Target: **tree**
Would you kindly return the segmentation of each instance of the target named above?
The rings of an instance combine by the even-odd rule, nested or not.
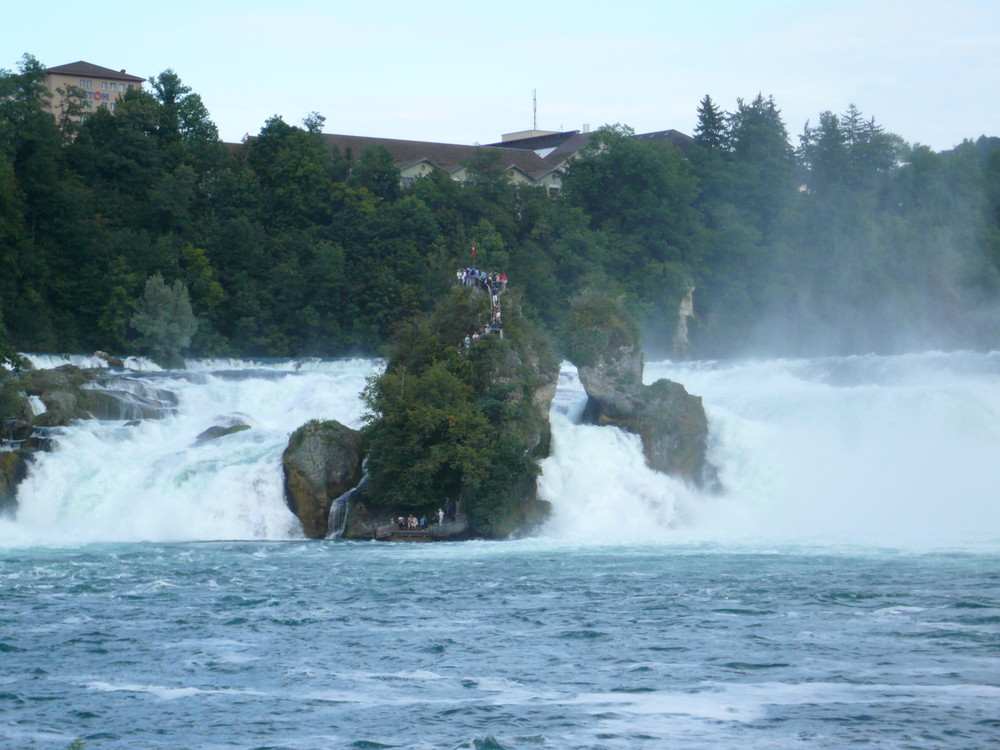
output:
[[[374,195],[383,200],[394,200],[400,197],[401,193],[400,180],[400,172],[391,153],[385,146],[380,145],[374,148],[365,149],[362,153],[359,161],[352,168],[348,183],[353,186],[366,188]]]
[[[621,282],[640,300],[645,324],[656,322],[656,333],[673,335],[680,302],[686,294],[691,274],[698,262],[699,219],[694,204],[697,194],[697,183],[690,163],[677,148],[670,144],[649,143],[636,139],[631,128],[615,125],[597,129],[582,153],[569,167],[564,190],[566,199],[590,214],[592,229],[606,232],[609,244],[605,269],[610,277]]]
[[[178,279],[169,287],[158,273],[146,280],[144,291],[130,324],[137,332],[143,345],[156,361],[172,366],[180,361],[180,354],[188,345],[198,325],[192,310],[186,285]]]
[[[788,134],[773,97],[765,98],[759,93],[750,104],[738,99],[736,112],[730,115],[729,136],[734,162],[733,179],[729,187],[733,191],[728,197],[732,203],[751,212],[757,226],[766,237],[775,232],[779,220],[796,189],[794,152],[789,142]]]
[[[461,351],[461,340],[472,330],[478,330],[489,315],[487,297],[474,288],[454,287],[431,312],[410,319],[399,328],[385,372],[369,381],[363,397],[369,411],[366,417],[367,466],[370,495],[385,509],[431,513],[449,499],[459,502],[474,532],[494,536],[509,533],[516,522],[517,508],[532,504],[540,460],[548,452],[548,428],[533,399],[537,389],[559,370],[547,338],[519,313],[521,300],[513,299],[505,305],[504,337],[487,336]]]
[[[698,122],[694,134],[695,141],[702,146],[711,150],[721,152],[726,150],[728,146],[728,138],[726,126],[726,113],[713,102],[710,96],[706,95],[699,104],[698,111]]]
[[[319,135],[287,124],[277,115],[267,121],[257,137],[251,143],[247,156],[247,163],[256,174],[263,191],[263,202],[270,212],[269,221],[282,228],[299,227],[313,223],[330,224],[335,210],[335,183],[342,181],[346,175],[347,167],[346,161],[336,158]]]
[[[308,132],[311,134],[321,134],[326,120],[326,117],[316,111],[312,111],[308,116],[303,119],[303,124]]]
[[[23,360],[12,347],[7,344],[2,314],[0,314],[0,369],[9,366],[17,370],[23,364]]]

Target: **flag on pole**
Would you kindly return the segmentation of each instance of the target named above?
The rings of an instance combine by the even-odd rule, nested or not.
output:
[[[475,261],[476,252],[476,248],[473,242],[472,247],[471,256],[473,261]]]

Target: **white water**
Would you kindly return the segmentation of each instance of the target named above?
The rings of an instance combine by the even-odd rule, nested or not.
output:
[[[581,539],[619,537],[623,540],[703,539],[930,545],[1000,542],[1000,354],[931,353],[922,355],[715,363],[655,363],[646,367],[645,382],[664,377],[683,383],[690,392],[703,397],[712,436],[710,454],[726,490],[721,496],[705,496],[643,467],[635,440],[597,428],[571,424],[583,391],[568,382],[553,418],[556,452],[546,465],[541,487],[556,509],[549,532]]]
[[[544,463],[539,492],[553,504],[553,516],[540,533],[550,540],[589,544],[703,540],[937,545],[994,544],[1000,541],[1000,354],[928,354],[907,356],[647,365],[646,380],[669,377],[704,399],[712,436],[711,455],[727,491],[708,496],[645,467],[637,440],[614,429],[575,425],[585,397],[572,367],[565,366],[552,414],[554,452]],[[372,361],[267,364],[226,361],[192,363],[189,373],[158,373],[150,384],[177,392],[181,401],[176,415],[127,428],[122,422],[82,422],[66,428],[52,454],[42,454],[20,491],[17,521],[0,523],[0,543],[298,538],[297,524],[282,502],[280,456],[290,432],[311,418],[334,418],[357,428],[363,415],[359,394],[374,365]],[[223,416],[240,414],[253,428],[194,448],[195,437]]]
[[[94,355],[61,355],[22,353],[22,357],[28,361],[34,369],[51,369],[68,364],[83,368],[107,368],[109,363]],[[138,357],[128,357],[121,360],[127,370],[150,372],[159,371],[162,369],[148,358]]]
[[[0,521],[0,543],[69,543],[99,541],[155,541],[301,538],[300,526],[282,501],[281,454],[292,431],[311,419],[334,419],[359,428],[363,411],[359,395],[376,363],[366,360],[314,363],[310,372],[296,370],[294,363],[264,366],[230,362],[194,363],[188,373],[160,373],[142,378],[151,385],[177,393],[180,402],[174,415],[129,426],[123,421],[80,421],[60,431],[55,452],[39,454],[19,492],[16,521]],[[197,437],[206,429],[234,415],[251,425],[251,429],[195,446]]]

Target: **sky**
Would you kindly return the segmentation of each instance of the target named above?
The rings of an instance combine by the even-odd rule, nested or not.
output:
[[[940,151],[981,135],[1000,135],[1000,0],[626,0],[477,3],[466,0],[354,0],[177,0],[152,4],[103,0],[92,13],[77,2],[50,0],[42,5],[4,0],[0,68],[15,70],[26,52],[48,67],[82,60],[147,78],[172,68],[202,99],[226,142],[257,134],[273,114],[297,126],[313,111],[326,117],[323,132],[467,144],[497,142],[502,134],[530,129],[572,130],[612,123],[628,124],[638,133],[671,129],[693,134],[699,102],[708,94],[723,110],[736,110],[738,99],[773,96],[795,145],[807,121],[815,124],[823,110],[842,114],[852,103],[886,130]]]

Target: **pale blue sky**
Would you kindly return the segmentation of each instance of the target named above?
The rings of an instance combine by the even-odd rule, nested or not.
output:
[[[82,60],[149,78],[170,67],[203,98],[225,141],[257,133],[271,114],[297,125],[312,110],[326,116],[326,132],[460,143],[487,143],[532,126],[532,89],[538,90],[538,128],[555,130],[622,122],[642,132],[672,128],[691,133],[699,101],[707,93],[724,109],[735,109],[737,99],[773,94],[795,143],[807,119],[815,123],[821,110],[844,111],[851,102],[890,131],[941,151],[980,134],[1000,135],[1000,0],[759,0],[526,2],[475,3],[450,0],[345,2],[308,0],[182,0],[153,4],[103,0],[95,13],[67,0],[52,0],[39,6],[8,0],[2,12],[0,67],[14,70],[23,52],[31,53],[48,67]]]

